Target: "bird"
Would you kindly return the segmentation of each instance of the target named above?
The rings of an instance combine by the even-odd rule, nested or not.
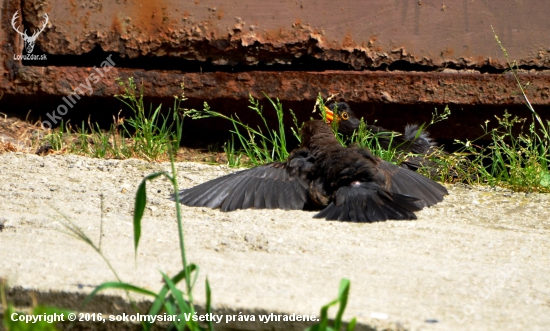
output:
[[[430,137],[428,132],[424,130],[416,124],[407,124],[402,134],[388,130],[379,126],[371,125],[366,125],[366,129],[377,135],[377,141],[381,148],[386,150],[393,149],[404,154],[409,154],[400,163],[401,166],[415,171],[422,167],[435,168],[436,164],[427,157],[439,150],[437,145],[434,140]],[[326,117],[328,123],[337,122],[337,131],[350,138],[359,128],[360,121],[350,107],[346,102],[332,103],[325,107]]]
[[[242,209],[321,210],[312,217],[330,220],[361,222],[373,222],[389,220],[407,220],[416,219],[415,212],[441,202],[448,193],[444,186],[420,174],[385,161],[373,155],[367,148],[343,147],[337,140],[330,126],[322,120],[310,120],[303,124],[301,131],[302,140],[300,146],[291,152],[285,162],[274,162],[235,172],[178,192],[172,197],[184,205],[217,208],[224,212]]]

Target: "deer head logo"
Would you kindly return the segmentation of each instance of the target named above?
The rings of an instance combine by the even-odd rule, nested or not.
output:
[[[35,31],[33,35],[29,37],[26,33],[26,29],[25,28],[24,32],[20,32],[18,27],[16,27],[15,22],[17,20],[18,16],[18,12],[17,10],[11,21],[13,29],[19,34],[21,35],[24,40],[25,46],[26,49],[29,54],[33,51],[35,44],[36,39],[41,32],[43,31],[47,24],[49,19],[47,14],[44,14],[45,21],[42,27],[39,31]]]

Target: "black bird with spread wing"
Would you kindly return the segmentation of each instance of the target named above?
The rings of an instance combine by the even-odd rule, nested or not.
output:
[[[178,199],[183,205],[219,208],[223,211],[252,208],[259,209],[271,209],[300,210],[323,209],[313,217],[331,220],[366,222],[382,221],[388,219],[401,220],[416,219],[414,212],[442,201],[447,192],[443,186],[417,173],[384,161],[373,155],[366,149],[352,147],[346,148],[339,144],[329,126],[321,120],[313,120],[305,123],[302,129],[302,142],[300,147],[292,151],[286,162],[276,162],[230,174],[182,191],[178,194]]]
[[[419,168],[425,166],[429,167],[434,166],[433,161],[429,160],[426,156],[433,154],[438,148],[436,143],[429,137],[429,133],[424,130],[416,124],[410,124],[405,126],[403,134],[399,134],[378,126],[372,125],[366,125],[366,129],[377,135],[377,140],[381,148],[387,150],[391,148],[404,153],[409,153],[415,155],[409,155],[402,161],[401,166],[415,171]],[[335,120],[338,126],[338,131],[347,136],[351,136],[355,131],[359,129],[360,121],[346,102],[331,103],[325,108],[327,121],[331,124]]]

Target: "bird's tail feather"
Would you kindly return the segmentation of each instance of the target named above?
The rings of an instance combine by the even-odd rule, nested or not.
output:
[[[428,207],[442,201],[444,196],[448,194],[448,190],[440,184],[422,175],[408,169],[402,168],[385,161],[379,162],[378,171],[384,173],[386,178],[387,189],[393,192],[409,196],[414,196],[421,200],[419,204],[423,207]]]
[[[405,220],[416,219],[414,212],[421,209],[418,203],[420,199],[402,194],[388,192],[374,182],[360,182],[339,188],[336,192],[334,201],[329,204],[326,208],[314,216],[316,218],[324,218],[328,220],[335,220],[359,222],[368,222],[383,221],[388,219]]]

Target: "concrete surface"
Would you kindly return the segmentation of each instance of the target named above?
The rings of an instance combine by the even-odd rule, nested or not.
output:
[[[201,266],[195,295],[199,303],[204,303],[204,276],[210,280],[216,312],[269,312],[318,314],[321,306],[335,298],[340,279],[344,277],[351,279],[351,293],[345,318],[357,317],[363,329],[409,330],[548,330],[550,326],[550,215],[548,195],[511,193],[501,189],[449,186],[450,195],[440,204],[420,212],[416,221],[392,221],[369,224],[330,222],[311,218],[313,212],[269,210],[250,210],[225,213],[205,208],[183,208],[189,260]],[[142,239],[136,263],[133,258],[132,215],[135,191],[143,176],[160,169],[169,169],[167,164],[151,164],[136,160],[98,160],[71,155],[42,157],[17,153],[0,154],[0,221],[5,227],[0,233],[0,277],[6,278],[13,288],[11,296],[20,306],[31,291],[37,299],[57,296],[64,307],[76,309],[95,285],[116,279],[96,252],[84,244],[62,233],[57,209],[72,220],[97,242],[100,224],[100,193],[105,195],[102,249],[123,280],[156,291],[162,286],[159,269],[173,275],[180,267],[173,202],[166,198],[172,192],[167,181],[157,180],[148,185],[148,206],[143,223]],[[188,187],[233,171],[224,167],[189,163],[177,164],[180,187]],[[127,308],[113,298],[124,294],[110,291],[109,296],[82,310],[91,312],[118,313]],[[284,323],[255,324],[244,322],[238,325],[217,325],[218,329],[281,330],[303,327]],[[104,324],[95,329],[112,327]]]

